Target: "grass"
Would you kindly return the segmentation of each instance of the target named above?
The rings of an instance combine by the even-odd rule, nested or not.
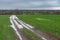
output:
[[[52,34],[60,38],[60,15],[56,15],[48,14],[50,15],[46,14],[44,15],[40,14],[42,15],[18,15],[19,19],[20,19],[29,24],[42,31],[48,33]],[[46,20],[38,20],[37,18],[44,19],[48,19]]]
[[[9,15],[0,15],[0,40],[16,40],[14,34],[14,33],[11,27],[10,26]]]

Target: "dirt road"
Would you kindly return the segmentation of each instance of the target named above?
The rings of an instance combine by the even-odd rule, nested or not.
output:
[[[14,27],[16,28],[18,32],[21,36],[20,40],[22,37],[22,40],[29,40],[28,36],[27,38],[26,36],[22,30],[23,27],[29,30],[35,34],[43,40],[60,40],[60,39],[53,35],[49,34],[47,34],[37,29],[30,25],[26,23],[21,20],[19,20],[14,14],[13,17],[11,17],[13,20]],[[19,26],[17,25],[21,25],[21,27]],[[14,22],[14,20],[15,20],[15,21]],[[19,29],[19,27],[20,27],[20,28]],[[30,38],[30,40],[31,40],[31,39]]]
[[[17,24],[14,20],[12,16],[10,19],[10,21],[12,25],[11,26],[14,30],[14,31],[17,36],[16,35],[17,39],[18,40],[31,40],[27,37],[26,36],[23,32],[22,29],[19,28]],[[22,28],[23,28],[23,27],[22,26]]]

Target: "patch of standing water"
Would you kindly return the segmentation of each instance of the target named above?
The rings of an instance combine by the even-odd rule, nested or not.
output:
[[[36,20],[42,20],[51,21],[48,19],[40,18],[36,18]]]

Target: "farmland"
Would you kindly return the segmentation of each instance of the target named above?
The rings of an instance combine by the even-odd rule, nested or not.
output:
[[[37,13],[36,15],[26,15],[24,14],[24,15],[17,15],[18,18],[23,21],[21,25],[21,20],[20,23],[19,23],[18,19],[15,19],[19,25],[20,24],[21,26],[22,24],[26,25],[26,27],[27,27],[27,25],[23,23],[24,22],[33,26],[33,27],[35,27],[36,30],[35,30],[35,32],[32,32],[29,30],[27,28],[23,27],[22,32],[21,33],[23,33],[24,36],[22,38],[25,36],[27,39],[29,38],[34,40],[41,40],[41,37],[38,36],[38,34],[37,35],[35,34],[37,29],[43,32],[43,33],[49,34],[49,35],[51,34],[57,37],[57,38],[60,38],[60,15],[55,15],[55,14],[40,14],[38,15]],[[0,40],[5,40],[6,39],[6,40],[16,40],[15,32],[13,31],[13,29],[11,28],[11,26],[10,26],[11,24],[10,24],[10,19],[9,18],[10,16],[9,15],[0,15]],[[20,32],[20,29],[17,31]],[[18,25],[17,26],[18,27]],[[14,16],[14,15],[13,16]],[[13,18],[13,17],[12,17]],[[14,20],[13,20],[14,21]],[[16,25],[16,24],[15,24]],[[20,26],[19,26],[20,27]],[[32,29],[31,29],[32,30]],[[34,30],[33,31],[34,31]]]
[[[53,15],[49,14],[51,15],[47,14],[44,15],[40,14],[42,15],[16,15],[18,16],[20,20],[22,20],[27,23],[35,27],[35,28],[40,30],[46,33],[48,33],[54,35],[59,38],[60,38],[60,15]]]
[[[0,40],[15,40],[14,32],[13,31],[11,27],[10,26],[9,15],[0,15]]]

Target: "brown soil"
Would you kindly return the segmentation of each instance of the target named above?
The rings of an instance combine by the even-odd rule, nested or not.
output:
[[[41,37],[40,36],[42,36],[48,40],[60,40],[60,38],[56,37],[56,36],[49,33],[45,33],[37,29],[31,29],[34,30],[35,34],[37,34],[37,36]],[[39,35],[41,35],[39,36]]]
[[[31,38],[27,37],[23,31],[21,30],[23,29],[19,29],[15,23],[14,23],[17,30],[21,36],[23,40],[33,40]],[[15,32],[16,40],[20,40],[16,33]]]
[[[60,40],[60,38],[57,38],[56,36],[49,33],[45,33],[39,30],[34,28],[34,29],[29,28],[34,31],[32,32],[37,35],[39,37],[43,37],[47,39],[48,40]],[[23,39],[24,40],[31,40],[31,38],[29,38],[25,35],[23,31],[17,28],[17,25],[16,27],[21,35]],[[23,24],[25,25],[24,22]],[[28,27],[27,24],[26,26]],[[20,24],[20,23],[19,22],[19,24]]]
[[[41,36],[47,39],[48,40],[60,40],[60,38],[56,37],[56,36],[49,33],[45,33],[35,28],[33,29],[29,28],[34,31],[32,32],[38,36],[38,37],[42,37]],[[24,23],[23,23],[24,25],[26,24]],[[26,26],[28,27],[27,24]]]

